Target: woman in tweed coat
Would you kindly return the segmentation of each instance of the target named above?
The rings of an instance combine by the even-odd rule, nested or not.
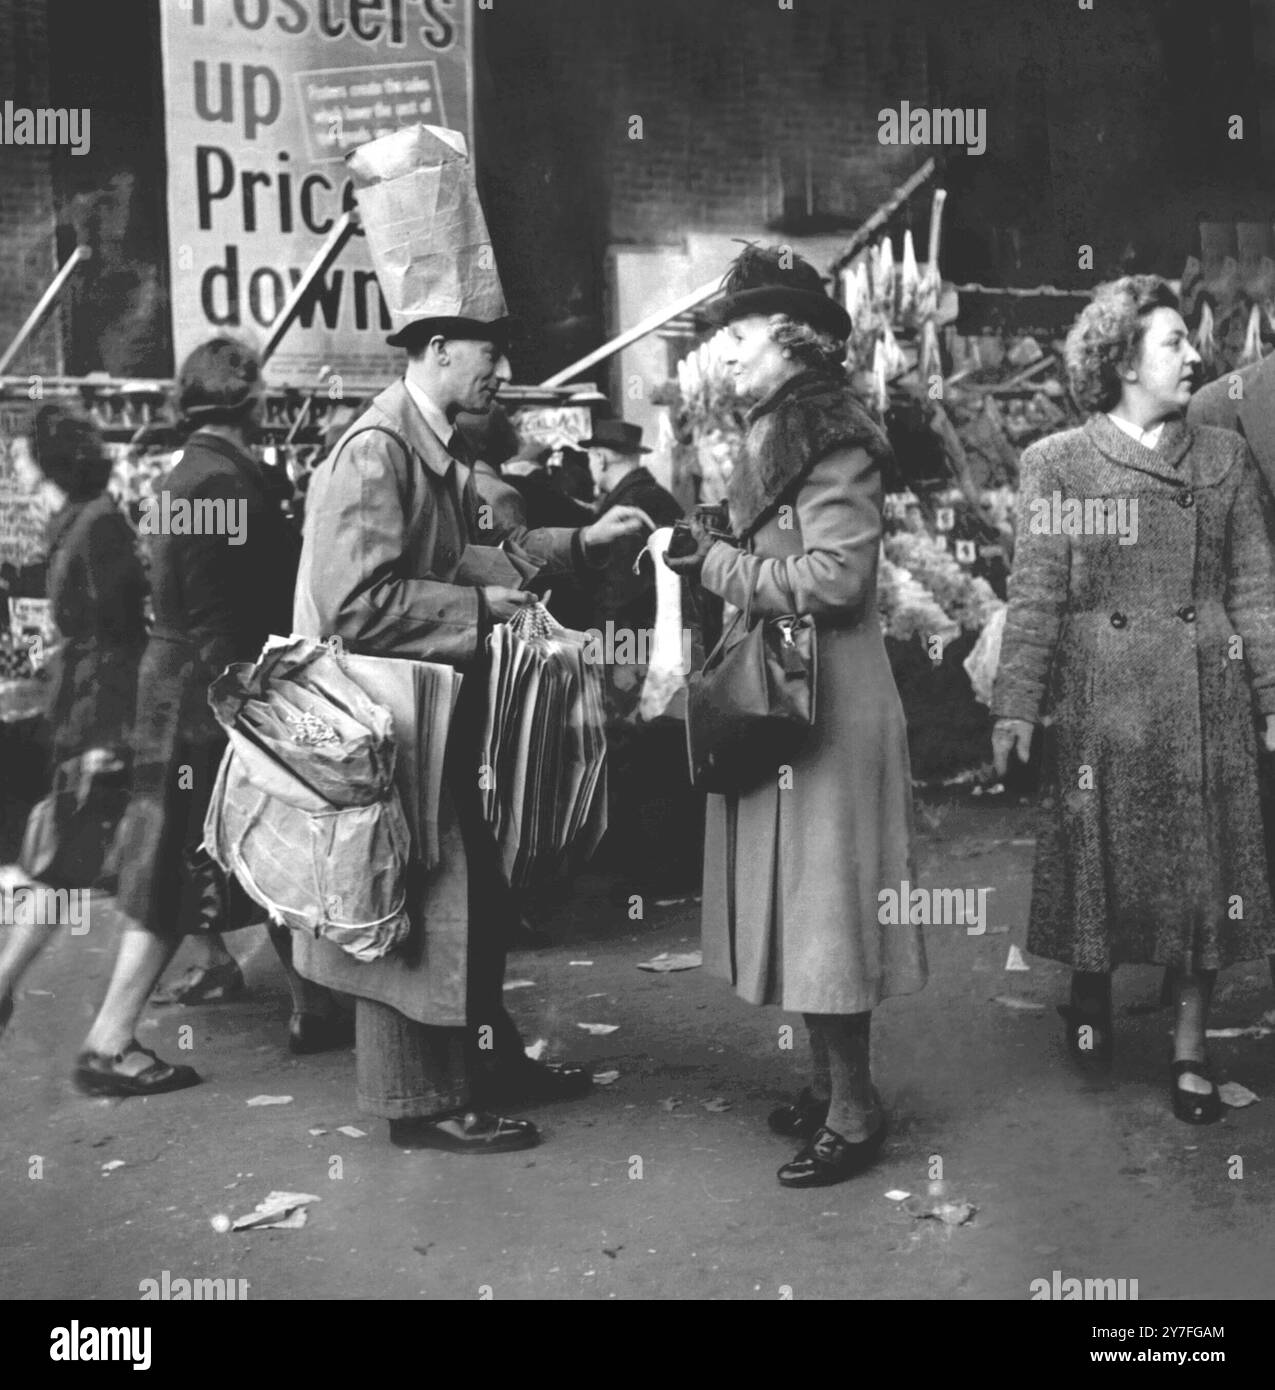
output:
[[[1262,716],[1266,748],[1275,748],[1275,578],[1255,468],[1243,439],[1227,431],[1184,424],[1197,360],[1171,290],[1157,277],[1138,275],[1101,287],[1068,336],[1067,361],[1074,396],[1095,412],[1086,425],[1039,442],[1023,455],[1015,570],[993,707],[996,765],[1003,772],[1013,749],[1025,760],[1036,722],[1047,724],[1044,766],[1052,803],[1039,834],[1028,940],[1029,950],[1073,966],[1072,1002],[1062,1007],[1071,1053],[1089,1067],[1109,1066],[1112,1050],[1110,971],[1121,963],[1159,963],[1171,968],[1176,1007],[1171,1093],[1175,1114],[1188,1123],[1209,1123],[1222,1113],[1204,1052],[1208,1006],[1216,970],[1275,950],[1275,923],[1266,875],[1258,795],[1254,709]]]

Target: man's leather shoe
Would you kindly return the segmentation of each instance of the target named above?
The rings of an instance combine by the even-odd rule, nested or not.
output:
[[[784,1186],[798,1188],[826,1186],[842,1182],[866,1170],[877,1157],[886,1133],[887,1126],[884,1116],[879,1127],[867,1140],[853,1143],[824,1126],[817,1131],[810,1143],[778,1171],[778,1180]]]
[[[826,1122],[829,1106],[829,1100],[819,1101],[808,1088],[803,1088],[795,1103],[780,1106],[771,1111],[768,1117],[768,1126],[772,1132],[790,1138],[809,1138]]]
[[[485,1154],[515,1151],[534,1147],[540,1143],[540,1133],[531,1121],[506,1118],[485,1112],[470,1112],[438,1121],[425,1121],[417,1119],[390,1120],[390,1139],[396,1146],[406,1149],[433,1149],[462,1154]]]
[[[584,1069],[556,1063],[533,1062],[529,1058],[524,1064],[497,1070],[487,1089],[492,1098],[505,1103],[551,1102],[578,1099],[589,1093],[593,1087],[592,1075]]]
[[[293,1054],[304,1055],[353,1046],[355,1039],[354,1021],[352,1016],[342,1013],[329,1017],[295,1012],[289,1017],[288,1042],[289,1049]]]

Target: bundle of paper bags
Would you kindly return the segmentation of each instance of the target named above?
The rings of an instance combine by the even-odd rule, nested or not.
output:
[[[484,809],[496,837],[505,874],[513,887],[556,876],[574,859],[583,860],[593,852],[606,829],[606,746],[601,669],[586,659],[587,636],[561,627],[540,604],[524,607],[509,623],[496,626],[491,634],[488,706],[482,758]]]
[[[376,960],[395,948],[410,931],[406,892],[409,863],[438,861],[438,807],[443,757],[457,677],[449,668],[420,669],[424,664],[342,656],[331,646],[308,637],[271,638],[256,662],[231,665],[210,687],[209,702],[229,741],[204,824],[204,842],[211,855],[275,921],[330,940],[361,961]]]

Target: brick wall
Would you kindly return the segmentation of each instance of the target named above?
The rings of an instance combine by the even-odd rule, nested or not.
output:
[[[719,230],[774,221],[787,211],[804,215],[808,206],[826,222],[852,223],[872,210],[919,161],[917,150],[883,148],[877,141],[877,112],[883,105],[926,100],[925,39],[911,0],[887,7],[862,0],[794,0],[793,10],[781,10],[776,0],[648,0],[596,7],[592,25],[576,25],[574,42],[587,47],[597,75],[601,123],[599,135],[610,196],[610,241],[676,240],[686,229]],[[642,139],[630,139],[630,117],[642,117]]]
[[[516,367],[530,381],[574,360],[616,328],[622,309],[607,288],[607,259],[618,247],[682,249],[697,232],[725,238],[712,268],[719,270],[735,252],[731,235],[798,240],[858,224],[928,153],[879,145],[877,112],[884,106],[927,100],[927,41],[918,0],[794,0],[793,10],[781,10],[777,0],[497,0],[491,10],[475,10],[478,176],[506,291],[530,330]],[[642,139],[630,139],[630,117],[642,118]],[[785,215],[794,213],[781,231],[766,229]],[[805,218],[808,180],[815,217]],[[681,290],[669,283],[656,303]]]
[[[51,151],[45,147],[0,145],[0,349],[12,338],[56,270],[54,230],[55,216]],[[38,0],[0,0],[0,104],[10,99],[16,107],[35,108],[50,105],[45,5]],[[9,369],[15,373],[60,371],[60,316],[55,310]]]

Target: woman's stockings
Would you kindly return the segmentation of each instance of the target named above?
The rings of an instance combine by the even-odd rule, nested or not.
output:
[[[871,1079],[870,1060],[870,1012],[851,1015],[804,1015],[809,1030],[816,1068],[815,1089],[818,1084],[818,1071],[821,1049],[826,1053],[830,1086],[830,1106],[826,1126],[851,1142],[860,1142],[870,1137],[880,1124],[880,1115]]]

